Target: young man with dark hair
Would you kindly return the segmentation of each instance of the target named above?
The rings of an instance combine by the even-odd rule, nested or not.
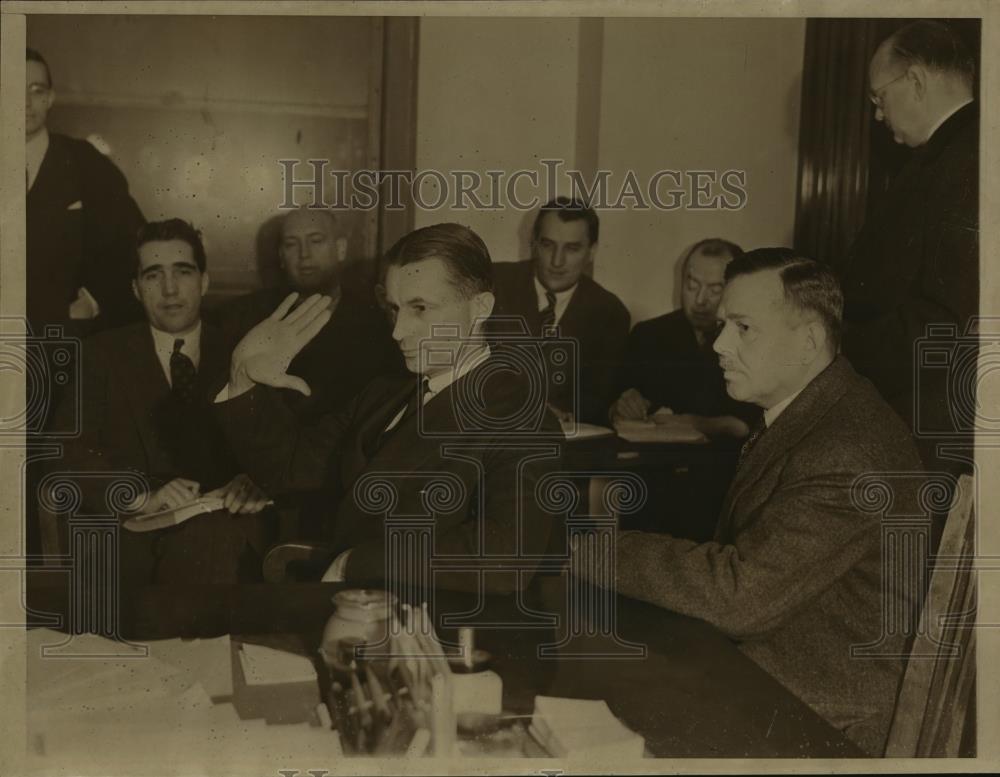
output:
[[[532,257],[529,261],[494,264],[496,295],[496,315],[519,319],[531,335],[540,336],[545,328],[558,327],[560,337],[575,340],[578,346],[579,382],[571,380],[549,385],[549,403],[560,420],[573,420],[606,425],[608,410],[616,394],[617,376],[629,329],[630,315],[620,300],[590,277],[599,238],[599,219],[594,210],[579,201],[560,197],[541,207],[533,226]],[[492,327],[499,337],[509,330],[510,323],[505,321]]]
[[[137,239],[133,292],[145,312],[146,321],[100,333],[84,341],[79,438],[68,442],[59,469],[71,473],[130,471],[141,474],[149,484],[149,491],[138,495],[127,512],[145,514],[177,508],[206,493],[223,498],[225,510],[193,518],[178,526],[142,533],[122,529],[119,534],[122,581],[127,584],[164,583],[223,583],[259,579],[262,547],[261,526],[233,518],[262,511],[268,499],[245,474],[239,474],[233,456],[212,414],[211,398],[225,379],[231,348],[218,331],[201,320],[201,303],[209,285],[204,248],[198,231],[179,218],[143,225]],[[107,511],[99,481],[83,477],[80,486],[85,506],[99,513]],[[76,410],[69,401],[60,410],[69,415]]]

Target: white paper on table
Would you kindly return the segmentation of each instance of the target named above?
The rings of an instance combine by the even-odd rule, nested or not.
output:
[[[536,696],[534,712],[530,729],[540,743],[553,755],[559,757],[572,757],[635,759],[642,758],[645,743],[642,737],[629,729],[614,715],[603,700],[587,700],[540,696]]]
[[[591,439],[610,436],[614,436],[614,430],[608,427],[597,425],[571,421],[567,422],[560,422],[565,437],[567,441]]]
[[[260,645],[244,643],[240,647],[239,656],[247,685],[259,685],[316,681],[317,676],[315,668],[310,658]]]
[[[641,443],[702,443],[707,442],[707,437],[688,423],[666,416],[659,422],[651,420],[620,420],[615,423],[615,429],[620,437],[630,442]]]

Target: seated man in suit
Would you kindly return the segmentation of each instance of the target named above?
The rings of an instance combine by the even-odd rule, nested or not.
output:
[[[570,420],[575,413],[578,421],[606,425],[608,409],[615,395],[617,373],[628,335],[630,318],[627,309],[616,296],[591,279],[585,272],[592,268],[599,235],[599,219],[594,210],[577,201],[559,197],[541,207],[533,226],[532,259],[524,262],[495,264],[496,315],[520,317],[532,335],[539,336],[545,326],[558,326],[560,337],[574,340],[578,343],[579,385],[571,381],[549,387],[549,400],[559,420]],[[509,324],[504,322],[492,327],[500,336]],[[574,391],[578,395],[574,406]]]
[[[219,416],[243,466],[269,494],[337,482],[345,495],[330,511],[329,529],[336,556],[324,579],[361,583],[419,578],[426,569],[419,565],[388,566],[387,513],[433,517],[433,554],[465,569],[438,570],[433,584],[452,589],[509,593],[527,584],[548,544],[554,518],[538,506],[533,490],[539,477],[558,467],[561,430],[530,381],[531,371],[518,372],[483,340],[480,329],[493,308],[492,264],[486,246],[471,230],[456,224],[441,224],[417,230],[400,239],[386,256],[385,296],[395,319],[393,334],[409,371],[405,377],[387,376],[373,380],[345,410],[309,424],[298,422],[275,388],[291,388],[308,393],[308,384],[286,371],[294,356],[329,321],[329,297],[312,296],[293,310],[294,295],[246,336],[233,352],[230,382],[217,399]],[[372,504],[374,492],[395,494],[381,507]],[[443,485],[450,496],[431,505]]]
[[[240,474],[211,410],[212,395],[225,380],[231,349],[218,332],[200,319],[201,300],[208,287],[205,252],[198,231],[180,219],[146,224],[139,233],[134,292],[146,313],[146,321],[97,334],[83,343],[81,436],[67,444],[60,468],[70,473],[134,471],[148,479],[151,491],[137,495],[129,512],[146,514],[179,507],[204,494],[222,497],[226,510],[193,518],[179,525],[143,533],[120,531],[122,582],[139,584],[181,582],[224,583],[259,577],[260,559],[247,540],[254,527],[232,517],[262,511],[267,498],[245,474]],[[105,513],[103,486],[85,477],[79,480],[85,507]],[[68,400],[59,412],[74,413]]]
[[[720,313],[726,324],[715,342],[730,396],[763,407],[765,424],[750,435],[722,511],[714,540],[702,543],[632,531],[617,535],[617,591],[708,622],[738,641],[743,652],[872,755],[883,752],[903,668],[903,659],[851,657],[852,647],[875,642],[882,636],[883,612],[911,612],[920,594],[902,585],[889,585],[889,601],[883,601],[881,522],[852,501],[852,483],[863,473],[921,472],[920,461],[908,430],[867,379],[861,378],[838,352],[843,303],[840,286],[829,269],[788,249],[758,249],[729,263]],[[905,636],[898,627],[885,635],[884,652],[905,656]],[[896,493],[897,507],[915,509],[916,494]]]
[[[689,419],[695,428],[710,437],[726,436],[742,439],[749,433],[749,425],[760,413],[754,405],[736,401],[728,396],[718,360],[712,349],[718,330],[717,311],[725,281],[724,274],[728,262],[744,254],[738,246],[722,239],[706,239],[695,244],[684,258],[682,270],[681,309],[637,324],[630,334],[623,362],[621,386],[624,390],[611,409],[611,419],[643,420],[663,407]]]
[[[300,420],[315,420],[326,413],[340,411],[372,379],[382,374],[404,371],[398,350],[392,340],[388,323],[371,290],[351,287],[342,282],[342,261],[338,253],[335,217],[331,211],[301,208],[291,211],[282,219],[279,254],[286,279],[285,286],[257,291],[232,301],[219,311],[219,324],[234,344],[257,324],[269,316],[290,292],[297,292],[302,300],[313,293],[331,297],[331,316],[327,324],[293,359],[288,372],[305,380],[311,390],[309,397],[295,391],[285,391],[284,396]]]

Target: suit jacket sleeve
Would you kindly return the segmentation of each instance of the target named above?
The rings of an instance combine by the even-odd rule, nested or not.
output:
[[[788,473],[777,491],[747,519],[747,528],[737,533],[730,544],[711,542],[699,544],[665,535],[629,532],[619,536],[616,550],[617,586],[619,593],[709,622],[733,638],[746,638],[768,632],[780,625],[876,548],[879,541],[879,521],[852,508],[849,489],[857,471],[829,471],[815,467]]]
[[[81,359],[79,371],[70,371],[79,376],[72,379],[79,382],[79,404],[77,398],[76,384],[68,386],[56,411],[56,429],[72,429],[78,419],[80,426],[80,435],[63,443],[63,456],[48,467],[51,473],[59,472],[65,474],[77,483],[84,507],[99,513],[107,513],[108,507],[105,501],[106,483],[86,476],[90,474],[109,474],[113,472],[132,472],[146,479],[153,490],[165,484],[163,478],[144,472],[105,439],[111,415],[122,410],[112,406],[111,383],[114,378],[104,349],[92,341],[87,341],[86,358]]]
[[[300,423],[276,389],[258,385],[238,397],[216,405],[217,416],[241,467],[259,487],[269,494],[319,489],[337,477],[342,445],[348,441],[348,432],[356,407],[356,400],[342,413],[325,415],[317,421],[307,424]]]
[[[582,349],[581,382],[579,397],[580,406],[579,415],[584,422],[602,425],[607,424],[609,408],[618,395],[619,373],[629,334],[630,317],[623,305],[618,309],[614,309],[605,324],[606,328],[592,343],[584,344]]]
[[[136,319],[138,308],[131,289],[131,280],[134,276],[135,242],[138,230],[145,222],[142,212],[130,194],[126,178],[114,164],[88,143],[83,143],[81,147],[84,196],[84,284],[100,305],[100,317],[107,325],[114,326]]]

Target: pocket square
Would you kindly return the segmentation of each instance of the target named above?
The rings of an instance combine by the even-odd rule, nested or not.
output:
[[[67,206],[67,210],[81,210],[83,206],[82,201],[78,200]]]

